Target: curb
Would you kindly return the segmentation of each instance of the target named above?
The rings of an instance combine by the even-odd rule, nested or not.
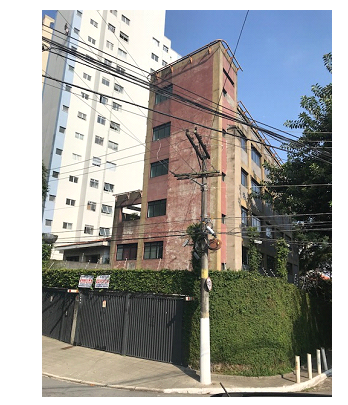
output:
[[[180,388],[160,389],[156,388],[140,387],[121,385],[99,383],[97,382],[85,381],[68,377],[63,377],[48,373],[42,371],[42,375],[48,377],[60,380],[89,385],[96,386],[135,391],[137,390],[141,391],[145,391],[167,393],[194,394],[200,394],[204,395],[209,394],[220,394],[223,390],[219,387],[209,387],[209,386],[197,388]],[[279,387],[266,387],[262,388],[242,387],[225,387],[228,392],[299,392],[315,386],[325,380],[327,377],[332,375],[332,369],[331,369],[309,380],[301,383],[296,383]]]
[[[291,385],[287,385],[279,387],[265,387],[261,388],[243,387],[225,387],[227,392],[299,392],[304,390],[315,386],[326,379],[327,377],[332,375],[332,369],[331,369],[315,377],[310,380],[300,383],[295,383]],[[193,388],[163,389],[162,392],[164,393],[199,394],[218,394],[222,392],[222,388],[215,388],[204,387],[200,388]]]

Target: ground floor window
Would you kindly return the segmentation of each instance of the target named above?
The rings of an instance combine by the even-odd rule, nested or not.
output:
[[[157,242],[146,242],[144,246],[144,259],[161,259],[163,256],[163,241],[159,241]]]
[[[117,245],[117,249],[116,260],[136,260],[137,258],[137,245],[136,243],[134,244],[121,244]]]

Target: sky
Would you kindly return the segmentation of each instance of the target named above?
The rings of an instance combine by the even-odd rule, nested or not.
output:
[[[226,41],[242,69],[238,73],[238,99],[242,101],[254,119],[260,123],[301,136],[301,130],[291,130],[283,125],[286,120],[296,119],[302,110],[300,106],[301,96],[311,94],[311,86],[317,83],[324,86],[332,81],[332,75],[325,69],[322,58],[324,54],[332,51],[332,10],[327,10],[166,10],[165,36],[170,39],[174,50],[183,56],[217,39],[222,39]],[[280,157],[285,160],[287,155],[283,152],[276,150]],[[55,15],[43,9],[43,14]],[[272,145],[279,146],[275,141],[269,140]]]

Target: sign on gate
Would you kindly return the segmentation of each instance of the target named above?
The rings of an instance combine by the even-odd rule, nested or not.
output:
[[[110,276],[111,275],[98,275],[95,282],[95,288],[109,288]]]
[[[90,288],[92,286],[93,280],[93,276],[89,275],[81,275],[79,281],[78,287],[81,288]]]

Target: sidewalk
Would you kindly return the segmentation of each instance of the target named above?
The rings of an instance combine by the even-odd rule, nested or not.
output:
[[[296,383],[295,373],[268,377],[253,377],[231,376],[212,374],[212,384],[207,386],[202,385],[199,380],[199,374],[190,369],[170,364],[135,358],[77,346],[72,346],[66,343],[43,336],[42,341],[42,374],[50,377],[88,384],[133,390],[141,390],[170,393],[207,394],[218,394],[223,392],[220,382],[230,392],[298,392],[316,385],[327,377],[330,371],[319,375],[313,369],[313,377],[310,381],[306,370],[301,370],[301,383]]]

